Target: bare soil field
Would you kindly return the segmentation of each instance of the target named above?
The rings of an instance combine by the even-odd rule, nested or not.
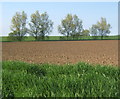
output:
[[[80,62],[82,62],[80,61],[94,64],[115,65],[117,66],[118,64],[118,40],[99,40],[95,41],[52,41],[30,42],[3,42],[2,45],[2,60],[17,60],[32,63],[43,63],[60,64],[71,64]]]

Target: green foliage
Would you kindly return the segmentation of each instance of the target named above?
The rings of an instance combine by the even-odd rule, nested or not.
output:
[[[60,40],[65,40],[67,39],[63,36],[60,36]]]
[[[15,40],[22,41],[23,40],[25,35],[27,32],[26,24],[27,16],[25,12],[23,10],[22,13],[16,12],[16,13],[12,18],[12,23],[11,27],[12,33],[9,34],[10,39]]]
[[[80,39],[84,38],[83,39],[90,37],[90,33],[89,35],[90,31],[86,29],[83,29],[82,33],[80,37],[82,37]]]
[[[82,31],[83,36],[91,36],[89,35],[90,31],[86,29]]]
[[[103,38],[103,36],[108,36],[106,35],[110,33],[110,30],[109,30],[111,27],[109,23],[108,25],[106,19],[102,17],[100,21],[100,23],[98,20],[97,25],[97,26],[99,33],[99,34],[101,37],[102,40]]]
[[[16,61],[3,61],[3,96],[6,97],[118,97],[119,95],[118,85],[120,81],[119,78],[120,77],[119,72],[119,68],[110,66],[103,66],[99,65],[93,66],[89,64],[85,63],[71,64],[60,66],[62,65],[42,64],[30,64],[22,62]]]
[[[25,38],[25,36],[27,33],[34,38],[32,39],[37,41],[42,40],[49,40],[49,36],[48,35],[52,32],[53,26],[53,22],[49,19],[49,15],[45,12],[41,14],[40,14],[38,10],[36,12],[31,15],[31,21],[29,23],[29,27],[31,28],[27,29],[26,26],[27,15],[23,10],[22,13],[18,12],[16,12],[14,16],[12,18],[12,22],[11,29],[12,31],[9,35],[8,39],[11,41],[23,41]],[[91,26],[90,31],[86,29],[85,30],[83,29],[82,20],[78,18],[78,16],[77,15],[67,14],[67,16],[61,21],[61,25],[58,26],[58,32],[62,34],[63,36],[67,36],[65,37],[60,37],[59,40],[76,40],[89,38],[90,34],[92,35],[93,39],[98,39],[99,36],[101,36],[101,39],[108,36],[109,33],[110,35],[110,28],[111,28],[110,24],[108,24],[105,18],[101,17],[101,20],[97,22],[97,24]]]
[[[45,12],[41,14],[37,11],[31,15],[31,21],[29,23],[29,29],[26,28],[26,25],[27,15],[23,10],[22,13],[18,12],[12,17],[12,23],[11,28],[12,32],[10,33],[9,34],[8,40],[11,41],[23,41],[27,39],[25,36],[27,34],[28,34],[33,37],[32,40],[40,41],[41,40],[50,40],[49,36],[48,35],[52,32],[53,26],[53,22],[49,19],[49,15]],[[110,35],[110,28],[111,28],[110,24],[107,23],[106,19],[102,17],[101,20],[97,22],[98,23],[91,26],[90,30],[85,29],[85,30],[83,29],[82,20],[78,18],[78,16],[77,15],[67,14],[67,16],[61,21],[61,25],[58,26],[58,32],[62,34],[63,36],[67,36],[65,37],[59,37],[59,40],[76,40],[90,38],[90,33],[93,38],[94,39],[98,39],[100,35],[101,37],[101,39],[108,36],[109,33]]]
[[[16,41],[17,40],[17,36],[16,38],[15,33],[11,33],[13,32],[9,33],[8,40],[13,41],[11,40]]]
[[[92,35],[93,39],[97,39],[99,35],[98,32],[96,25],[92,25],[92,27],[90,29],[90,34]]]
[[[103,39],[103,37],[108,35],[109,33],[110,35],[110,28],[111,28],[110,24],[107,23],[106,19],[102,17],[100,21],[96,22],[98,23],[94,25],[93,24],[90,30],[93,37],[95,37],[95,40],[97,36],[101,36],[101,39]]]
[[[31,23],[29,23],[30,28],[28,32],[30,32],[28,33],[36,39],[34,40],[44,40],[46,35],[47,35],[51,32],[52,32],[53,27],[53,23],[49,18],[48,14],[46,12],[42,14],[38,14],[40,13],[37,11],[31,15]]]
[[[67,37],[65,36],[48,36],[50,37],[45,37],[45,40],[40,40],[43,41],[56,41],[67,40]],[[81,36],[80,38],[76,39],[74,39],[75,40],[92,40],[96,39],[97,40],[101,40],[101,36],[95,36],[97,37],[91,36]],[[120,36],[105,36],[104,35],[103,40],[118,40],[119,39],[120,41]],[[0,43],[1,41],[4,42],[11,42],[14,40],[10,39],[8,38],[10,37],[4,36],[2,37],[0,37]],[[24,40],[22,41],[35,41],[35,38],[31,36],[26,36]],[[71,38],[68,40],[73,40],[73,39]]]
[[[83,29],[82,20],[79,19],[77,15],[74,15],[68,14],[65,19],[64,18],[61,22],[61,25],[58,26],[58,29],[59,33],[60,33],[65,36],[67,36],[67,41],[71,35],[72,36],[74,40],[74,38],[79,38],[79,36],[80,36]]]
[[[37,76],[45,76],[46,73],[47,72],[37,66],[32,66],[34,67],[30,67],[27,69],[27,73],[29,73],[33,74]]]
[[[26,40],[24,39],[28,37],[24,36],[21,38],[21,37],[16,35],[16,33],[11,33],[13,32],[9,33],[9,35],[7,39],[10,41],[21,41]]]

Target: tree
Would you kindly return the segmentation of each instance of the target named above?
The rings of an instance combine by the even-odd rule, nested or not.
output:
[[[78,17],[79,16],[75,15],[68,14],[65,19],[64,18],[61,22],[61,25],[58,26],[58,29],[59,33],[60,33],[65,36],[67,36],[67,40],[68,38],[68,37],[72,36],[73,38],[74,40],[74,38],[79,36],[83,29],[82,22]]]
[[[27,18],[27,14],[23,11],[21,12],[23,13],[17,12],[16,13],[12,18],[12,23],[11,27],[12,33],[9,34],[10,37],[20,41],[23,40],[27,32],[26,23]]]
[[[90,31],[86,29],[85,28],[82,32],[83,37],[84,37],[91,36],[89,35]]]
[[[102,17],[100,21],[98,21],[96,25],[99,33],[99,37],[100,35],[102,40],[104,36],[108,36],[106,35],[110,33],[110,28],[111,28],[110,24],[107,23],[106,18],[104,18]]]
[[[12,40],[16,41],[17,39],[16,35],[15,37],[16,34],[12,32],[10,33],[9,34],[8,39],[11,40]]]
[[[73,32],[72,31],[71,36],[74,38],[72,39],[77,38],[78,39],[80,35],[81,37],[83,29],[82,20],[79,19],[78,16],[74,15],[73,18],[73,25],[74,23]]]
[[[46,38],[44,37],[48,35],[46,34],[50,34],[48,33],[52,32],[53,27],[53,23],[49,18],[48,14],[46,12],[42,14],[39,14],[39,11],[37,11],[31,15],[31,22],[29,23],[30,29],[29,30],[29,34],[35,38],[35,40],[43,40]]]
[[[97,26],[96,25],[92,25],[92,27],[90,29],[90,34],[92,35],[93,39],[97,39],[97,38],[99,34],[98,33]]]

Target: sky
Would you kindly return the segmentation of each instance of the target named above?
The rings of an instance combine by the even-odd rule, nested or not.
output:
[[[10,28],[11,24],[11,20],[13,16],[14,16],[16,12],[20,12],[25,11],[27,14],[28,20],[27,18],[27,23],[31,22],[30,21],[30,17],[32,13],[33,14],[37,9],[40,13],[47,12],[49,16],[49,17],[54,23],[53,27],[54,27],[53,31],[50,34],[50,36],[58,36],[62,34],[58,33],[58,29],[57,28],[60,23],[61,25],[61,20],[65,18],[68,13],[73,14],[73,15],[76,14],[83,22],[83,27],[84,29],[88,29],[93,25],[91,24],[96,24],[100,19],[102,17],[106,18],[107,22],[110,23],[112,28],[109,30],[111,30],[111,34],[109,35],[117,35],[118,33],[118,3],[116,2],[1,2],[0,5],[0,7],[2,7],[1,11],[0,11],[2,16],[1,17],[2,26],[1,24],[0,26],[2,34],[0,36],[6,36],[11,32]]]

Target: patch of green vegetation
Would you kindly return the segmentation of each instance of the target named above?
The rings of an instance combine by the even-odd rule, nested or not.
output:
[[[1,37],[0,35],[0,42],[3,41],[3,42],[6,41],[11,41],[9,40],[8,40],[8,36],[3,36]]]
[[[51,41],[54,40],[52,41],[56,40],[57,41],[62,40],[66,40],[68,39],[64,36],[48,36],[50,37],[45,37],[45,40],[43,41]],[[95,39],[92,38],[94,37],[90,36],[88,36],[82,37],[82,36],[78,39],[74,39],[75,40],[101,40],[101,37],[99,36]],[[120,39],[120,36],[107,36],[102,38],[104,39],[102,40],[116,40]],[[4,37],[0,37],[0,41],[7,42],[11,42],[14,40],[10,40],[8,36],[2,36]],[[35,41],[35,40],[32,36],[29,36],[25,37],[26,38],[22,41]],[[72,39],[70,36],[69,40],[73,40],[73,37]]]
[[[85,63],[71,64],[63,65],[41,64],[32,64],[16,61],[3,61],[3,68],[2,73],[3,81],[2,79],[3,96],[6,97],[119,97],[120,93],[119,95],[118,84],[120,83],[119,76],[120,78],[119,72],[119,68],[110,66],[103,66],[99,65],[93,66],[89,64]]]

